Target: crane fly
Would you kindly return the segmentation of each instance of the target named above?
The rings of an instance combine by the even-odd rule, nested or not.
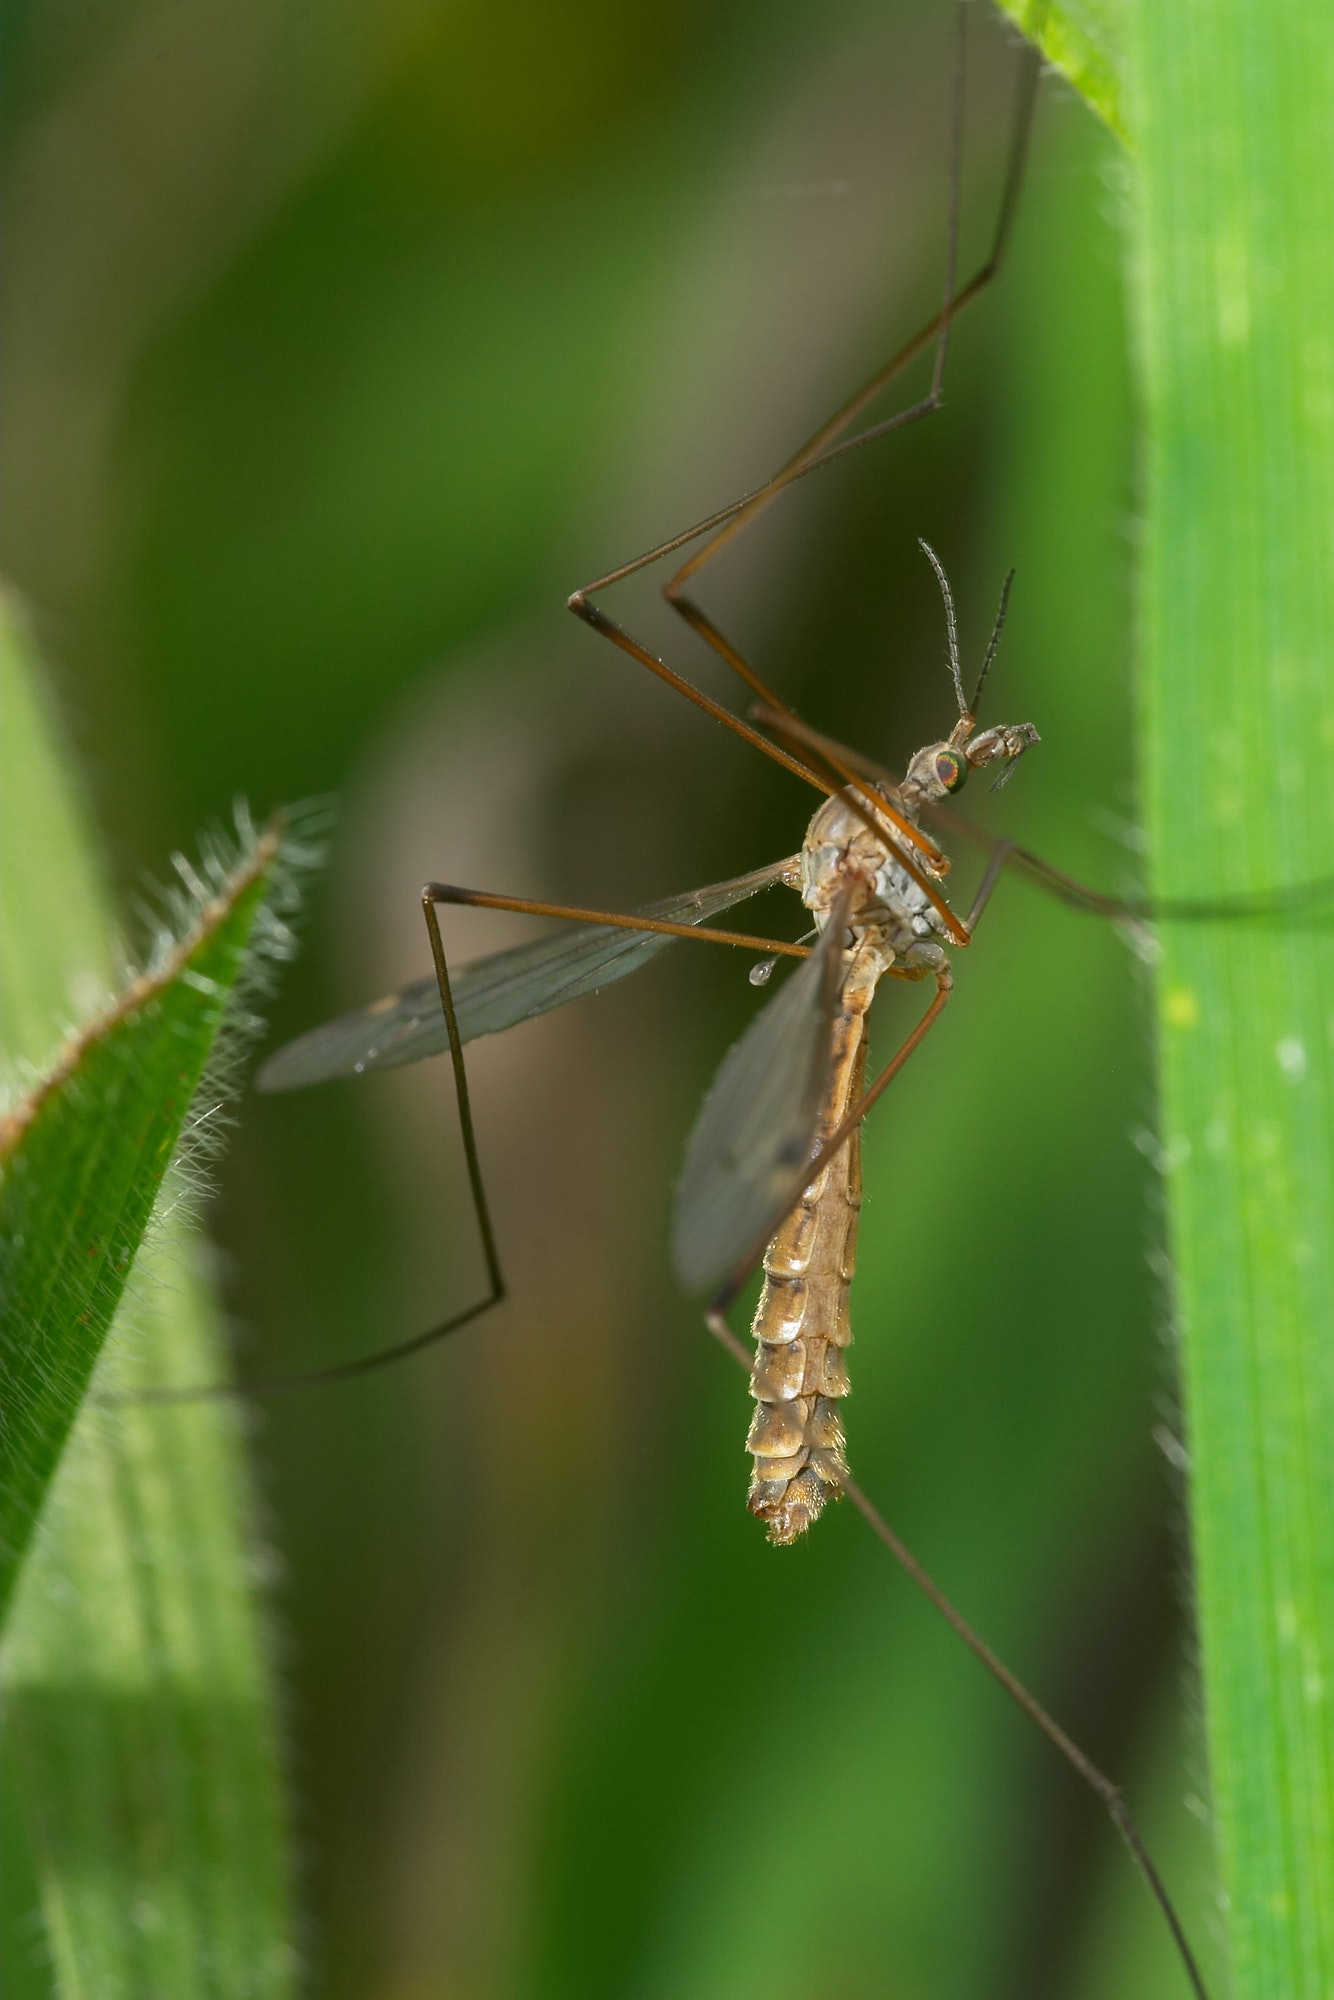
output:
[[[810,821],[800,853],[747,875],[490,957],[449,974],[435,912],[441,902],[524,909],[574,918],[589,914],[433,883],[423,894],[437,971],[398,993],[313,1031],[272,1055],[258,1074],[261,1088],[274,1091],[401,1066],[539,1015],[636,970],[678,936],[736,944],[804,961],[766,1004],[718,1072],[689,1141],[673,1219],[673,1263],[685,1290],[709,1297],[706,1318],[721,1335],[724,1311],[762,1255],[764,1282],[752,1329],[757,1351],[750,1381],[756,1407],[747,1442],[753,1461],[749,1503],[777,1544],[791,1543],[813,1522],[847,1475],[839,1404],[847,1389],[848,1306],[861,1194],[857,1128],[865,1112],[938,1019],[953,987],[945,943],[965,947],[997,874],[991,868],[967,921],[960,920],[942,894],[950,860],[919,824],[923,809],[958,793],[971,772],[1010,765],[1039,739],[1032,723],[976,728],[977,705],[999,642],[1009,582],[971,701],[965,697],[952,595],[942,565],[923,543],[942,589],[958,718],[949,736],[917,751],[901,781],[857,779],[834,788]],[[865,1091],[868,1012],[882,978],[935,984],[930,1006],[889,1065]],[[814,946],[721,931],[704,921],[779,883],[797,891],[817,928]],[[847,755],[790,712],[763,711],[771,726],[826,769],[845,764]]]

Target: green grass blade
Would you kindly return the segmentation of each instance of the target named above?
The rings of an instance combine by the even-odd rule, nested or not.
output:
[[[53,1480],[12,1604],[4,1646],[6,1743],[0,1778],[5,1880],[0,1885],[0,1987],[20,2000],[281,2000],[292,1988],[290,1881],[269,1683],[253,1603],[256,1569],[248,1544],[236,1412],[221,1406],[96,1408],[98,1391],[216,1378],[219,1346],[206,1291],[196,1272],[179,1175],[172,1171],[116,1319],[116,1327]],[[104,895],[77,799],[58,752],[14,607],[0,600],[0,1029],[7,1057],[31,1078],[47,1068],[71,1021],[106,985],[115,954]],[[183,952],[182,972],[209,976],[253,889],[237,885]],[[136,1026],[122,1007],[110,1032],[94,1038],[103,1068],[113,1036],[124,1054]],[[179,1049],[172,1094],[189,1098]],[[218,997],[194,987],[204,1010]]]
[[[46,1491],[97,1359],[236,985],[280,845],[272,830],[262,836],[202,905],[191,931],[64,1048],[53,1066],[0,1120],[0,1386],[7,1417],[0,1453],[0,1613],[7,1604]]]
[[[1136,275],[1147,438],[1147,532],[1142,594],[1142,763],[1156,884],[1165,894],[1255,889],[1317,877],[1334,869],[1331,527],[1334,506],[1334,24],[1324,0],[1269,5],[1135,0],[1130,103],[1138,161]],[[1311,2000],[1334,1991],[1334,1022],[1334,935],[1324,922],[1167,929],[1158,984],[1165,1148],[1192,1474],[1192,1533],[1216,1822],[1236,1990],[1243,2000]]]

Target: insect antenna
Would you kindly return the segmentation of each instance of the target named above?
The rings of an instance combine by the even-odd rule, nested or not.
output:
[[[997,653],[1007,613],[1010,594],[1016,571],[1012,566],[1004,579],[996,617],[974,693],[969,713],[975,717],[979,709],[981,693]]]
[[[951,589],[943,565],[933,549],[923,538],[918,537],[919,546],[927,557],[935,573],[942,596],[946,620],[950,670],[961,718],[971,718],[972,712],[966,702],[962,682],[956,611]],[[989,652],[987,666],[991,662]]]

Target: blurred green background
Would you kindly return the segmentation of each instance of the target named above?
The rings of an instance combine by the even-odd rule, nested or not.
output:
[[[275,1042],[428,968],[416,890],[431,875],[514,893],[625,906],[746,869],[798,846],[811,799],[569,618],[568,590],[754,484],[935,307],[943,276],[952,24],[947,4],[661,4],[218,0],[107,6],[18,0],[5,9],[4,567],[31,603],[124,893],[229,806],[333,795],[338,818],[304,953],[274,1008]],[[756,1004],[744,959],[685,946],[627,985],[475,1049],[477,1112],[512,1300],[443,1350],[383,1377],[257,1406],[252,1447],[296,1802],[310,1991],[328,2000],[517,1996],[946,2000],[1180,1992],[1181,1978],[1143,1890],[1098,1811],[842,1508],[794,1552],[772,1551],[745,1512],[745,1386],[672,1286],[663,1247],[676,1163],[703,1087]],[[996,895],[947,1017],[868,1129],[850,1443],[854,1471],[961,1607],[1103,1765],[1126,1779],[1207,1954],[1211,1902],[1186,1664],[1166,1317],[1157,1289],[1150,1060],[1132,953],[1113,932],[1012,883]],[[945,414],[808,482],[726,555],[698,593],[724,627],[815,723],[895,765],[951,722],[939,599],[914,538],[928,536],[952,573],[975,661],[1007,566],[1019,571],[987,720],[1035,720],[1044,745],[978,817],[1108,888],[1133,881],[1129,588],[1134,506],[1114,145],[1064,89],[1047,84],[1012,264],[956,331]],[[313,1367],[409,1336],[480,1287],[446,1076],[435,1063],[362,1085],[244,1103],[210,1222],[243,1376]],[[970,8],[964,262],[984,248],[1001,183],[1016,51],[1008,33]],[[729,700],[709,657],[659,603],[653,578],[627,584],[607,608]],[[516,940],[520,921],[472,912],[449,923],[460,958]],[[887,1054],[920,1001],[900,990],[882,1001],[874,1046]],[[776,895],[755,920],[796,925]]]

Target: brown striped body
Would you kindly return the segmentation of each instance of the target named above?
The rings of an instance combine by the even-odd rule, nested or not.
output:
[[[922,807],[958,789],[968,770],[1010,764],[1039,738],[1032,724],[1002,726],[974,735],[974,713],[965,707],[953,635],[953,614],[942,572],[932,555],[950,609],[951,659],[961,716],[950,738],[916,752],[901,784],[877,786],[886,808],[883,829],[876,823],[876,794],[837,791],[817,810],[808,827],[795,883],[821,931],[834,921],[844,929],[842,978],[832,1022],[826,1082],[808,1157],[813,1165],[849,1119],[853,1125],[776,1229],[763,1258],[764,1281],[752,1328],[757,1348],[751,1379],[756,1408],[746,1444],[754,1462],[748,1502],[776,1544],[792,1543],[814,1521],[848,1474],[840,1403],[848,1388],[845,1353],[852,1339],[848,1308],[861,1204],[860,1111],[889,1081],[936,1017],[953,983],[942,939],[966,945],[971,932],[954,917],[940,890],[951,863],[927,836],[909,841]],[[936,999],[869,1091],[864,1091],[868,1012],[879,983],[884,978],[936,981]]]
[[[844,1352],[852,1338],[848,1309],[862,1195],[859,1131],[855,1131],[805,1191],[770,1243],[763,1260],[764,1282],[752,1329],[758,1348],[750,1385],[757,1405],[747,1441],[754,1463],[748,1505],[767,1524],[771,1541],[789,1544],[815,1520],[846,1470],[840,1402],[848,1387]],[[834,1030],[829,1085],[817,1137],[817,1149],[827,1141],[860,1095],[866,1060],[866,1014],[885,964],[879,947],[867,941],[851,953]]]
[[[817,1517],[847,1471],[840,1403],[848,1388],[845,1352],[852,1339],[848,1308],[862,1196],[859,1129],[855,1129],[815,1177],[773,1236],[763,1258],[764,1282],[752,1329],[758,1347],[751,1380],[756,1407],[746,1445],[754,1460],[748,1505],[767,1525],[771,1542],[792,1543]],[[801,861],[801,896],[822,927],[840,906],[846,909],[849,928],[825,1092],[810,1157],[819,1153],[861,1098],[866,1065],[868,1012],[881,978],[949,977],[935,913],[919,886],[902,869],[894,850],[838,794],[817,811],[806,834]],[[899,794],[895,805],[915,819],[917,797]]]

